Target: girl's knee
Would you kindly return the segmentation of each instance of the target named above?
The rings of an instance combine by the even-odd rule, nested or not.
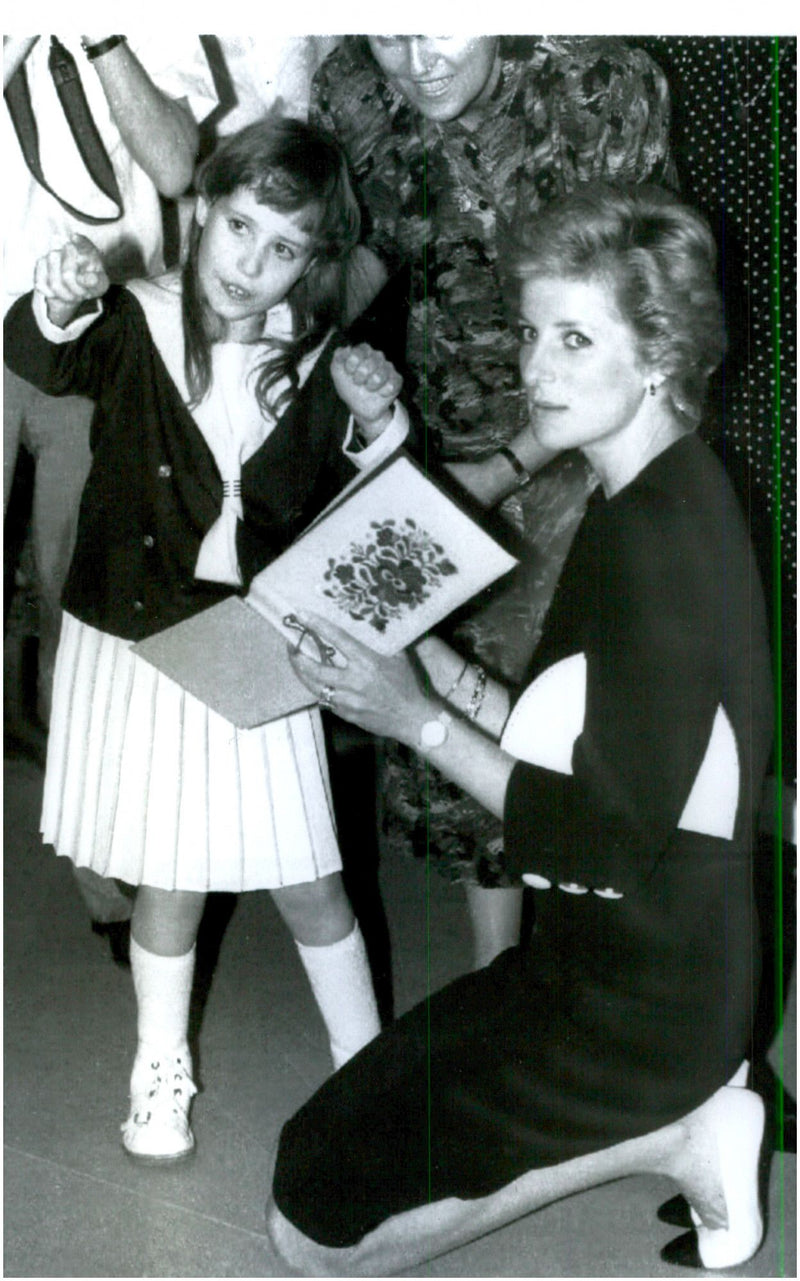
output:
[[[334,873],[319,880],[281,888],[272,891],[273,899],[282,917],[297,941],[309,945],[326,945],[337,942],[351,932],[355,919],[339,873]]]
[[[142,884],[137,890],[136,901],[137,905],[165,916],[172,915],[181,916],[187,913],[192,914],[202,912],[206,898],[206,893],[178,889],[170,890]]]
[[[133,937],[140,946],[163,955],[181,955],[193,946],[207,897],[203,892],[169,890],[143,885],[138,889],[133,916]]]

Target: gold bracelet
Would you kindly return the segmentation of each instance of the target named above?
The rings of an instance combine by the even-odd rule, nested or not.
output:
[[[477,718],[484,699],[487,677],[485,669],[479,665],[475,665],[475,682],[466,712],[467,718],[474,722]]]
[[[449,700],[463,679],[469,666],[469,661],[465,659],[463,666],[458,675],[449,688],[446,693],[441,696],[445,701]]]

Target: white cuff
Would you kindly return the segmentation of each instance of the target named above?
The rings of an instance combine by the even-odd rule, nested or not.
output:
[[[47,311],[47,299],[35,289],[32,296],[34,318],[42,335],[50,343],[62,345],[77,340],[89,326],[95,322],[103,309],[101,300],[96,298],[97,309],[70,322],[63,328],[56,325],[50,321]]]
[[[392,419],[377,439],[367,446],[360,448],[354,444],[355,420],[351,415],[342,451],[359,470],[368,470],[385,460],[403,443],[409,433],[409,420],[407,412],[399,401],[395,401],[392,408]]]

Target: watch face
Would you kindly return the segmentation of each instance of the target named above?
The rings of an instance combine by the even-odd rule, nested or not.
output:
[[[448,734],[447,725],[438,719],[426,722],[422,727],[420,734],[420,741],[422,746],[426,748],[434,748],[442,745],[446,739]]]

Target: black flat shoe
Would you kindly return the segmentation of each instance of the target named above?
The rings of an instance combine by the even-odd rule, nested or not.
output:
[[[93,922],[91,928],[93,933],[107,940],[114,963],[121,967],[130,968],[130,920],[106,923],[98,922]]]

